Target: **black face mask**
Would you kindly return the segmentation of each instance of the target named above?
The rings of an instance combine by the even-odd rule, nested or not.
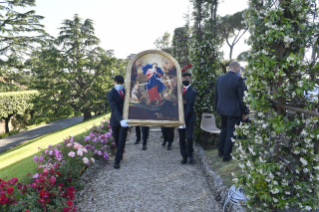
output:
[[[186,81],[182,81],[182,82],[184,86],[188,86],[190,82],[185,80]]]

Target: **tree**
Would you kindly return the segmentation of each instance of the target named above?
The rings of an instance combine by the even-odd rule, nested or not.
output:
[[[94,29],[92,20],[88,19],[83,21],[77,14],[72,20],[64,20],[58,36],[51,45],[33,53],[32,59],[28,62],[35,78],[33,82],[35,87],[41,91],[41,96],[44,100],[39,105],[43,108],[52,108],[55,114],[61,111],[67,111],[72,108],[76,112],[83,112],[85,121],[91,117],[92,108],[99,104],[106,102],[106,92],[108,88],[110,79],[112,73],[111,71],[116,63],[116,59],[110,56],[112,52],[104,50],[98,46],[100,41],[94,34]]]
[[[318,147],[319,132],[318,125],[319,113],[314,110],[318,108],[318,103],[308,100],[304,94],[304,90],[313,90],[319,73],[319,64],[314,61],[309,61],[304,57],[306,48],[314,44],[313,35],[317,33],[319,29],[318,20],[318,3],[314,0],[275,0],[271,1],[265,0],[249,1],[249,10],[243,15],[251,36],[248,40],[251,50],[247,55],[248,66],[246,70],[249,76],[246,82],[249,93],[245,92],[244,100],[255,114],[252,121],[249,125],[242,124],[237,129],[235,135],[246,135],[246,138],[236,139],[235,144],[238,148],[233,154],[234,158],[239,161],[239,165],[243,170],[232,180],[243,189],[248,200],[247,205],[254,211],[315,211],[318,207],[319,184]]]
[[[167,32],[165,32],[163,36],[157,39],[154,43],[154,45],[155,45],[157,49],[163,50],[170,51],[171,46],[170,42],[171,34]]]
[[[35,0],[11,0],[13,1],[0,2],[0,70],[0,76],[6,73],[13,68],[17,68],[21,67],[22,63],[21,62],[22,56],[26,53],[28,54],[38,44],[44,44],[46,43],[45,39],[47,35],[43,29],[44,26],[39,23],[45,17],[36,15],[34,9],[23,13],[18,12],[19,8],[24,8],[30,6],[35,6]],[[30,36],[26,36],[30,33]]]
[[[26,91],[22,92],[12,92],[0,93],[0,100],[1,98],[0,105],[0,109],[1,107],[0,113],[0,117],[5,120],[5,133],[9,133],[9,122],[12,116],[16,114],[22,114],[33,107],[33,105],[31,102],[32,98],[38,94],[38,92],[36,91]]]
[[[220,22],[218,25],[218,32],[222,34],[224,39],[226,40],[226,42],[230,49],[229,59],[231,60],[232,58],[233,51],[234,47],[245,33],[246,33],[247,29],[246,25],[242,23],[244,20],[242,16],[245,11],[244,9],[244,11],[238,12],[232,15],[227,15],[221,18]],[[233,38],[233,40],[232,41],[229,39]]]
[[[189,44],[188,46],[189,40],[189,36],[190,38],[189,32],[189,28],[188,24],[184,27],[176,28],[174,31],[173,39],[172,44],[172,54],[179,63],[181,67],[182,67],[186,66],[190,64],[189,57]]]

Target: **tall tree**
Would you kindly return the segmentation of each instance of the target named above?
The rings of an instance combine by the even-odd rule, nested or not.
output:
[[[35,79],[35,87],[42,90],[41,95],[46,97],[47,103],[44,103],[45,108],[50,107],[49,101],[55,104],[55,113],[64,109],[72,107],[74,111],[84,113],[84,120],[90,118],[93,107],[106,101],[106,93],[107,87],[106,82],[110,81],[111,71],[116,62],[115,58],[110,57],[111,52],[104,50],[98,46],[99,40],[94,33],[93,21],[89,19],[83,21],[77,14],[72,20],[64,20],[60,29],[60,33],[57,39],[55,39],[53,44],[40,51],[36,51],[30,61],[32,73],[39,79]],[[51,91],[45,91],[48,87]]]
[[[0,75],[5,74],[13,68],[17,68],[21,67],[22,63],[20,61],[25,53],[29,53],[34,48],[36,44],[44,44],[47,35],[43,29],[44,26],[39,23],[45,17],[36,15],[34,9],[26,12],[17,12],[23,8],[35,6],[35,0],[12,0],[8,1],[0,2]]]
[[[222,35],[230,49],[229,58],[230,59],[232,59],[232,55],[233,53],[234,47],[239,41],[246,32],[247,28],[243,21],[244,21],[243,17],[242,17],[245,10],[244,11],[238,12],[232,15],[227,15],[221,18],[221,22],[218,25],[218,30]],[[233,39],[233,40],[230,39],[234,38]]]
[[[154,43],[154,44],[158,50],[159,49],[165,51],[169,53],[171,53],[171,43],[170,38],[171,40],[171,34],[167,32],[165,32],[163,36],[157,39]]]
[[[172,44],[172,54],[182,67],[186,66],[190,64],[189,57],[189,44],[188,46],[190,34],[189,31],[190,30],[188,24],[184,27],[176,28],[174,31],[173,39]]]

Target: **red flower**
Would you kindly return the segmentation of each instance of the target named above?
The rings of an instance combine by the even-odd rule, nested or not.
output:
[[[42,198],[48,198],[49,196],[49,192],[47,191],[41,190],[39,194],[39,197]]]
[[[8,201],[8,200],[5,194],[0,194],[0,205],[5,205]]]
[[[31,211],[27,209],[25,212],[29,212]]]
[[[68,179],[68,182],[71,182],[72,180],[72,178],[70,176]]]
[[[7,193],[11,195],[14,190],[14,188],[13,187],[9,187],[7,190]]]
[[[60,171],[58,171],[55,173],[59,176],[61,176],[61,175]]]
[[[67,201],[67,205],[71,207],[73,204],[73,202],[71,201]]]
[[[58,184],[60,187],[64,187],[64,183],[60,183]]]

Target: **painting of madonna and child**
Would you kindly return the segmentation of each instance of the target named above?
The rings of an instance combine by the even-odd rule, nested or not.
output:
[[[181,90],[181,71],[179,65],[173,57],[164,52],[156,50],[150,50],[139,54],[132,59],[128,65],[126,79],[126,91],[130,90],[130,95],[126,97],[126,103],[124,107],[124,117],[131,121],[128,123],[133,126],[180,126],[183,121],[183,112]]]

